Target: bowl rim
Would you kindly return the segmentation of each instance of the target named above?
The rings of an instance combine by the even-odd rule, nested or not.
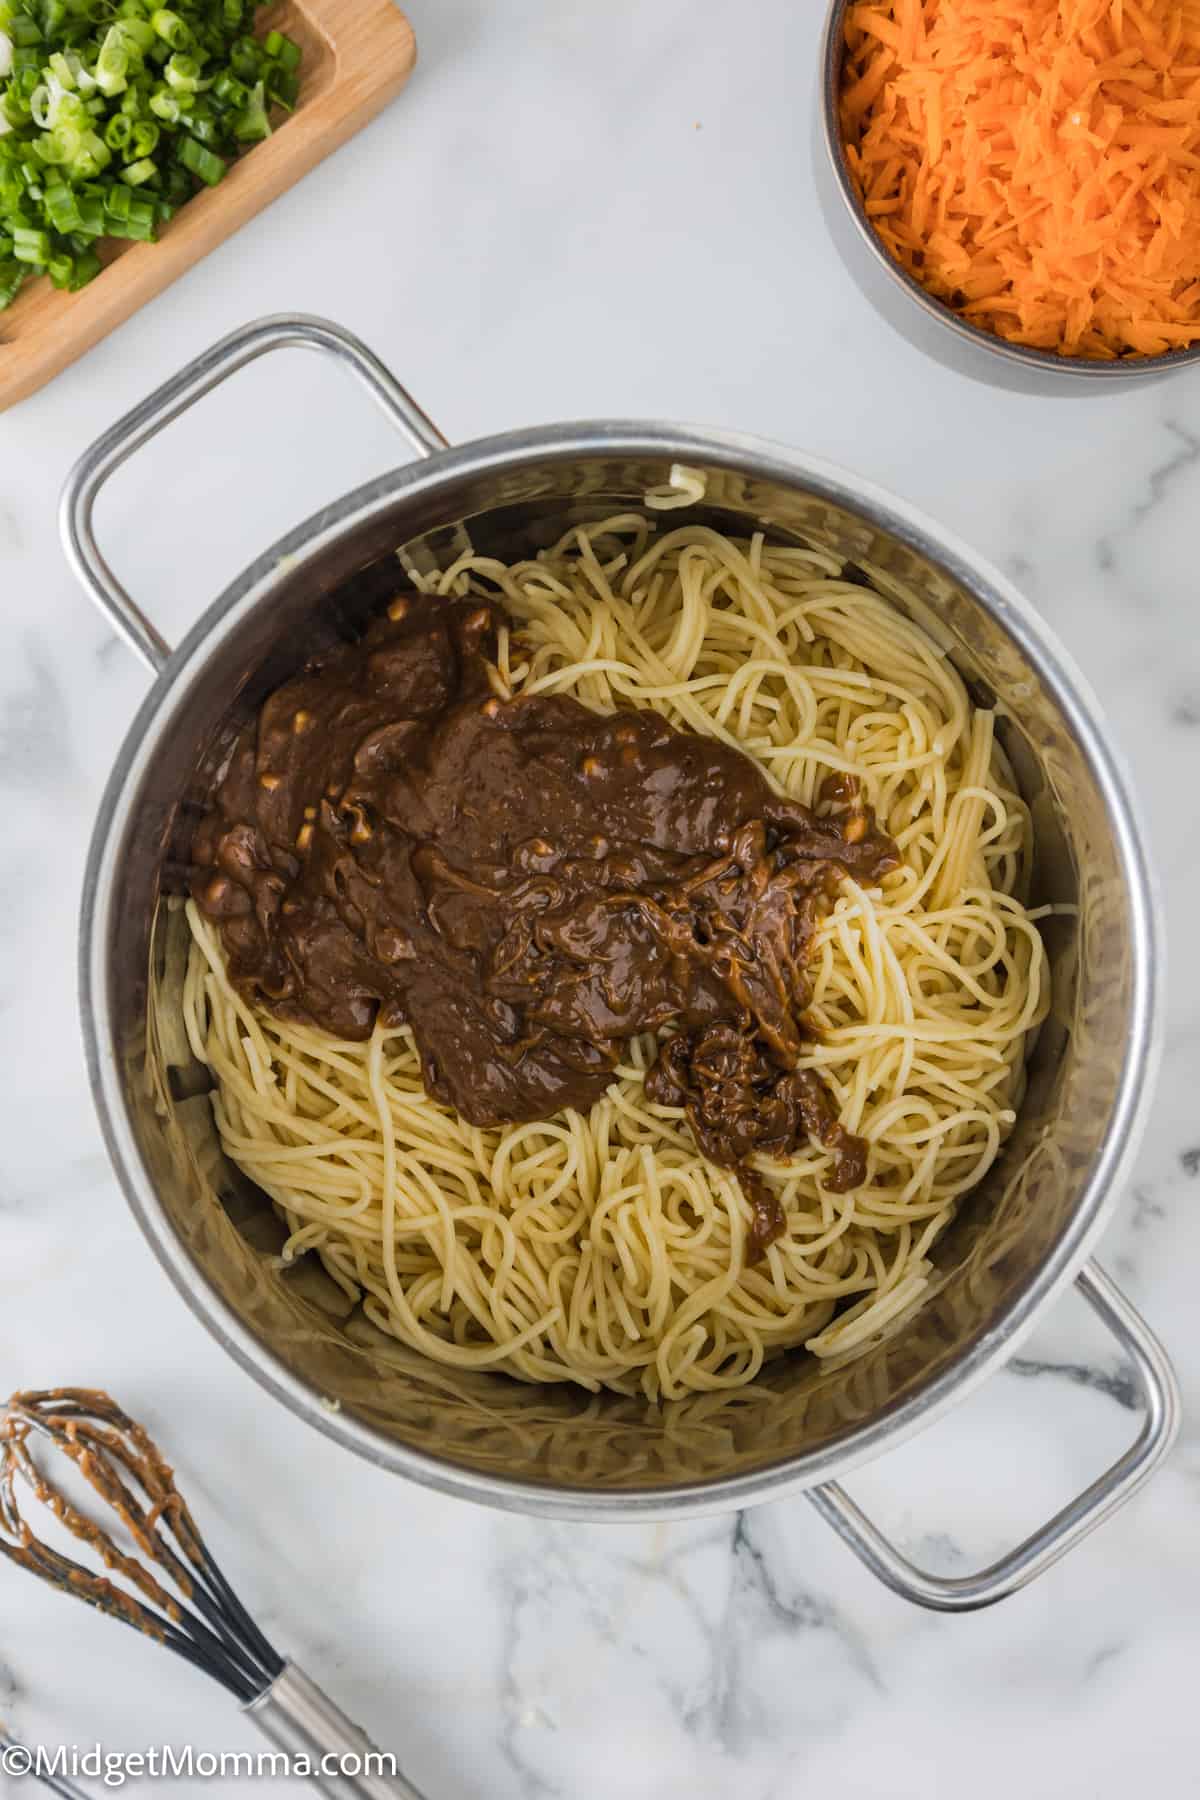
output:
[[[1164,375],[1200,362],[1200,342],[1186,348],[1107,361],[1065,356],[1056,352],[1013,343],[966,320],[930,292],[892,257],[865,214],[849,169],[839,122],[840,77],[844,50],[841,27],[846,12],[856,0],[829,0],[820,51],[820,108],[823,140],[838,191],[859,237],[875,263],[926,317],[951,332],[959,341],[1024,368],[1094,383],[1141,379]]]
[[[1071,1283],[1113,1214],[1145,1126],[1161,1051],[1164,938],[1158,895],[1126,772],[1092,689],[1047,625],[1006,576],[914,506],[839,466],[749,434],[660,422],[603,420],[533,427],[469,442],[379,476],[318,511],[264,552],[209,606],[171,655],[132,721],[104,789],[86,863],[79,931],[79,1009],[90,1084],[110,1159],[141,1232],[188,1307],[241,1368],[298,1416],[367,1461],[448,1495],[514,1511],[577,1522],[650,1521],[715,1514],[814,1488],[871,1460],[939,1418],[1010,1357],[1057,1295]],[[122,910],[121,858],[145,774],[213,648],[308,565],[352,533],[365,530],[404,503],[428,500],[445,487],[544,465],[599,457],[698,463],[805,490],[883,528],[976,597],[1033,663],[1069,722],[1102,792],[1129,896],[1133,956],[1128,1040],[1119,1085],[1092,1171],[1056,1246],[975,1342],[919,1388],[854,1429],[845,1440],[736,1475],[668,1484],[634,1493],[484,1473],[407,1445],[331,1403],[251,1330],[209,1281],[174,1226],[140,1152],[121,1081],[108,977],[115,916]]]

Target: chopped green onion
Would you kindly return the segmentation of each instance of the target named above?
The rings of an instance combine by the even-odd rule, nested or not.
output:
[[[286,72],[293,73],[299,68],[302,55],[300,47],[295,41],[280,33],[272,32],[268,41],[269,45],[271,38],[279,40],[276,49],[268,49],[268,55],[272,56]]]
[[[215,80],[212,91],[215,100],[220,104],[240,110],[248,105],[250,96],[248,88],[238,78],[227,71],[223,71]]]
[[[134,135],[134,121],[126,113],[118,113],[107,124],[104,135],[104,140],[109,149],[119,153],[128,147]]]
[[[123,30],[119,24],[115,24],[109,30],[101,47],[93,72],[96,81],[102,92],[111,97],[123,91],[126,87],[130,58]]]
[[[90,238],[102,236],[105,228],[105,208],[103,196],[95,193],[80,192],[77,201],[78,210],[80,215],[80,225],[77,229]]]
[[[253,39],[243,38],[230,49],[229,66],[236,75],[245,82],[251,83],[257,79],[260,71],[262,58],[259,47]]]
[[[201,85],[200,63],[193,56],[177,53],[172,55],[165,66],[164,72],[167,81],[173,89],[180,93],[196,93]]]
[[[176,204],[181,204],[189,198],[193,190],[193,182],[190,173],[176,162],[168,167],[164,180],[164,186],[166,198]]]
[[[10,304],[29,275],[45,271],[57,287],[75,291],[102,272],[97,240],[110,236],[148,242],[201,187],[222,180],[230,158],[270,135],[270,106],[292,107],[299,93],[300,46],[280,30],[271,30],[258,42],[251,33],[264,0],[0,0],[0,310]]]
[[[278,68],[271,74],[269,96],[290,110],[294,107],[299,94],[299,79],[282,68]]]
[[[193,33],[184,20],[179,14],[166,8],[160,8],[151,15],[150,24],[155,34],[176,51],[190,50],[196,42]]]
[[[139,13],[125,12],[113,28],[121,33],[127,48],[139,57],[143,56],[155,46],[156,34],[152,24]]]
[[[56,52],[48,60],[47,67],[65,90],[72,91],[77,87],[78,69],[75,59],[67,54]]]
[[[35,141],[33,148],[42,161],[50,166],[73,164],[84,137],[77,127],[65,126],[44,134]]]
[[[71,172],[78,179],[90,179],[101,172],[111,161],[111,154],[102,139],[93,132],[89,131],[83,134],[79,149],[71,164]]]
[[[55,230],[64,235],[80,230],[83,222],[78,200],[72,189],[62,182],[47,184],[44,201],[45,211]]]
[[[77,291],[86,285],[100,273],[103,266],[98,255],[90,247],[76,253],[72,280],[70,284],[71,291]]]
[[[53,115],[54,128],[61,130],[69,127],[81,130],[85,128],[89,116],[86,105],[77,93],[69,91],[61,91],[54,102]]]
[[[241,143],[250,143],[262,140],[272,134],[266,106],[264,83],[260,80],[248,97],[247,104],[234,120],[234,135]]]
[[[110,234],[115,237],[145,242],[153,241],[155,234],[155,222],[152,214],[149,219],[136,218],[132,215],[125,221],[113,221],[110,227]]]
[[[151,96],[149,103],[151,109],[158,118],[168,125],[176,125],[184,114],[179,97],[164,90],[160,90]]]
[[[29,264],[43,267],[49,262],[52,252],[49,234],[41,230],[19,228],[13,232],[13,255],[19,261]]]
[[[0,310],[10,305],[24,282],[27,272],[26,268],[18,261],[12,259],[0,264]]]
[[[210,147],[218,141],[218,125],[216,116],[211,106],[205,100],[199,99],[193,108],[188,118],[188,134],[203,144]]]
[[[180,162],[208,186],[216,186],[223,178],[228,167],[223,160],[193,138],[185,136],[181,142],[178,154]]]

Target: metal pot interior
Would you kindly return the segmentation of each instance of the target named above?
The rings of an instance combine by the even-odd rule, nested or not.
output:
[[[1105,1198],[1114,1159],[1134,1109],[1147,1022],[1149,927],[1136,840],[1085,702],[1004,595],[873,501],[854,497],[834,479],[730,441],[651,433],[575,436],[564,428],[450,454],[362,490],[311,522],[248,573],[195,629],[133,728],[97,830],[85,933],[85,1021],[110,1142],[140,1221],[191,1304],[246,1365],[324,1429],[380,1462],[501,1503],[523,1503],[518,1486],[592,1498],[599,1507],[675,1489],[709,1495],[736,1476],[754,1487],[815,1481],[919,1416],[999,1347],[1051,1283],[1077,1265]],[[318,631],[346,628],[343,582],[401,545],[419,562],[453,556],[465,525],[476,547],[507,558],[551,542],[568,522],[634,506],[679,457],[707,473],[707,503],[670,517],[822,544],[885,567],[917,592],[921,622],[946,649],[980,704],[999,703],[1001,733],[1033,812],[1037,849],[1036,899],[1067,908],[1045,924],[1055,1000],[1034,1052],[1026,1104],[1000,1159],[938,1247],[943,1285],[915,1319],[845,1368],[830,1370],[797,1353],[770,1364],[747,1389],[658,1405],[440,1368],[378,1333],[310,1259],[283,1269],[277,1255],[285,1234],[265,1197],[223,1158],[211,1119],[207,1073],[190,1057],[178,1010],[188,933],[176,899],[197,790],[194,773],[262,696],[300,662]]]

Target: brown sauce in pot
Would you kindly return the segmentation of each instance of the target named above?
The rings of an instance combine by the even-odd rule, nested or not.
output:
[[[238,739],[193,839],[192,894],[219,926],[234,983],[251,1003],[346,1039],[365,1040],[377,1022],[411,1025],[429,1092],[478,1126],[545,1118],[565,1107],[586,1109],[603,1095],[627,1040],[648,1030],[667,1033],[645,1087],[650,1101],[684,1108],[699,1147],[714,1162],[739,1171],[754,1213],[753,1255],[785,1229],[778,1201],[745,1165],[751,1154],[787,1155],[812,1134],[835,1153],[834,1186],[851,1188],[865,1175],[865,1146],[840,1126],[829,1093],[814,1073],[794,1067],[806,1038],[807,964],[813,933],[844,872],[869,885],[898,861],[895,849],[845,780],[829,788],[830,817],[778,797],[751,759],[716,740],[676,729],[651,710],[596,714],[568,696],[494,697],[486,673],[501,612],[491,603],[400,594],[360,641],[322,653],[272,695]]]

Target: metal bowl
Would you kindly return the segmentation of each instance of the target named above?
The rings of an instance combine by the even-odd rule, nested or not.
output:
[[[138,1222],[181,1295],[234,1358],[304,1419],[372,1462],[458,1496],[567,1519],[640,1519],[717,1511],[803,1490],[881,1579],[919,1602],[952,1610],[983,1605],[1021,1586],[1103,1518],[1147,1476],[1171,1444],[1179,1413],[1172,1372],[1153,1336],[1087,1254],[1117,1203],[1141,1130],[1157,1056],[1161,933],[1136,814],[1098,709],[1070,660],[1009,582],[911,508],[817,459],[746,436],[657,423],[596,422],[533,428],[453,448],[364,346],[324,321],[285,317],[244,328],[167,384],[84,455],[64,493],[63,541],[84,586],[158,676],[124,743],[104,795],[90,853],[80,934],[81,1010],[92,1083],[110,1154]],[[825,1370],[804,1354],[778,1358],[744,1389],[662,1404],[445,1369],[383,1337],[308,1259],[284,1268],[277,1254],[286,1235],[265,1196],[225,1160],[213,1126],[207,1072],[191,1058],[179,1006],[189,933],[177,901],[200,765],[220,734],[295,669],[326,609],[351,576],[397,550],[439,563],[456,552],[464,525],[479,549],[506,557],[530,553],[574,522],[634,505],[680,461],[704,473],[706,498],[680,517],[827,547],[887,569],[913,594],[909,609],[943,646],[997,726],[1033,814],[1037,899],[1058,903],[1045,931],[1055,999],[1031,1062],[1027,1096],[1002,1156],[939,1243],[941,1283],[923,1310],[853,1363]],[[104,563],[93,534],[93,501],[110,472],[194,400],[262,352],[290,344],[330,351],[365,383],[411,443],[417,458],[334,502],[262,555],[210,608],[179,648],[171,650]],[[870,1524],[834,1479],[934,1419],[1010,1356],[1038,1316],[1073,1279],[1113,1332],[1139,1380],[1145,1414],[1137,1443],[1081,1497],[990,1569],[950,1579],[915,1568]]]
[[[815,171],[822,208],[835,244],[860,288],[880,313],[911,342],[958,373],[1015,390],[1043,394],[1103,393],[1111,384],[1162,377],[1200,362],[1200,344],[1152,357],[1136,357],[1109,362],[1077,358],[1015,344],[973,325],[931,294],[891,257],[866,215],[850,173],[840,130],[839,99],[844,51],[843,20],[852,0],[831,0],[822,43]]]

